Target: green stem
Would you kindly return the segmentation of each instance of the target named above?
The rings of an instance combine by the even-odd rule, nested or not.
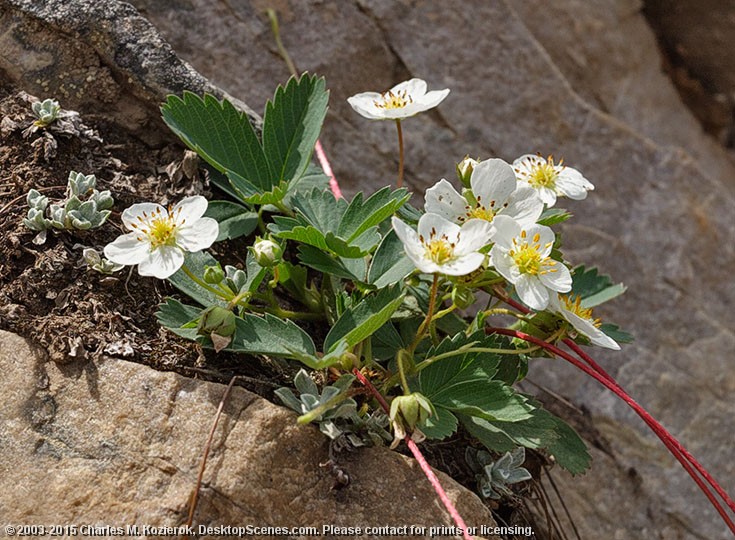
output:
[[[273,33],[277,48],[282,58],[286,64],[292,76],[297,77],[297,69],[288,52],[284,46],[281,39],[278,20],[276,11],[270,7],[266,12],[270,20],[272,33]]]
[[[272,308],[265,308],[263,311],[281,318],[316,321],[323,320],[323,315],[316,313],[297,312],[283,309],[279,307],[274,307]]]
[[[434,315],[434,311],[435,307],[438,289],[438,284],[439,274],[435,273],[433,276],[433,280],[430,294],[429,305],[426,317],[418,329],[416,337],[407,351],[412,355],[423,337]]]
[[[396,185],[397,188],[401,188],[403,183],[404,171],[404,146],[402,129],[401,120],[396,118],[396,124],[398,137],[399,151],[399,164],[398,177]]]
[[[478,353],[501,354],[509,355],[524,354],[531,353],[541,348],[539,346],[535,346],[522,349],[510,349],[463,346],[456,350],[444,353],[428,358],[416,365],[416,372],[420,371],[432,364],[438,361],[455,356],[472,353]]]
[[[182,265],[182,269],[187,276],[193,281],[201,287],[210,292],[218,297],[228,301],[234,296],[232,295],[227,295],[222,291],[215,288],[211,286],[198,277],[190,270],[186,264]]]
[[[411,394],[410,386],[409,386],[406,375],[406,369],[405,362],[411,357],[409,352],[402,349],[398,351],[396,359],[399,372],[400,381],[405,395]]]

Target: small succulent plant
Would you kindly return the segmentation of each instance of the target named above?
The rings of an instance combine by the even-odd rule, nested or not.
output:
[[[29,211],[23,222],[29,229],[39,232],[34,242],[44,243],[46,230],[50,228],[72,230],[72,229],[85,230],[101,226],[107,219],[111,213],[109,209],[115,204],[110,191],[99,191],[95,189],[96,179],[94,175],[85,175],[72,170],[68,179],[67,194],[64,200],[49,205],[49,200],[35,189],[31,189],[27,196]]]
[[[49,99],[44,99],[46,100],[34,102],[32,105],[32,110],[37,119],[34,123],[35,126],[40,127],[46,127],[58,119],[61,112],[61,108],[57,100]]]
[[[84,248],[82,255],[84,260],[91,269],[101,274],[110,275],[122,269],[124,265],[117,264],[112,262],[100,255],[98,251],[92,248]]]
[[[318,424],[320,431],[334,441],[346,441],[354,447],[373,445],[378,446],[391,440],[392,436],[387,430],[389,423],[388,417],[384,413],[362,416],[358,413],[356,401],[344,395],[354,380],[354,375],[344,374],[332,385],[324,387],[321,394],[316,384],[309,376],[305,370],[301,369],[294,378],[294,384],[299,393],[298,399],[290,388],[279,388],[275,393],[284,404],[304,417],[308,415],[311,421]]]
[[[483,497],[497,500],[511,495],[512,491],[508,486],[531,479],[532,477],[529,471],[521,466],[525,460],[525,447],[518,447],[511,452],[507,452],[494,462],[490,453],[485,451],[467,447],[466,460],[476,474],[479,492]]]

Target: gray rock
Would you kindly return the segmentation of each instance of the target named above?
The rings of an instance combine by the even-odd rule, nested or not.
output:
[[[326,3],[314,1],[280,3],[283,38],[300,68],[325,74],[332,94],[323,140],[345,191],[372,190],[393,181],[396,167],[394,127],[390,124],[369,122],[350,111],[344,99],[360,90],[383,90],[412,75],[427,79],[432,88],[451,87],[451,95],[436,111],[406,121],[407,183],[421,191],[443,176],[453,178],[453,163],[466,154],[512,159],[525,152],[553,153],[584,172],[597,187],[585,203],[565,203],[577,216],[564,230],[567,256],[574,262],[598,265],[630,288],[627,296],[599,314],[634,331],[638,342],[621,353],[596,354],[630,392],[679,437],[725,486],[732,484],[733,466],[727,452],[735,424],[727,409],[734,368],[723,360],[733,356],[732,325],[728,323],[735,297],[730,269],[734,263],[735,201],[732,166],[723,150],[706,141],[666,79],[658,75],[659,61],[651,34],[644,28],[637,4],[622,2],[458,2],[395,2],[384,0]],[[151,0],[135,0],[177,50],[208,77],[258,109],[274,87],[288,76],[277,56],[267,23],[255,2],[225,11],[231,3],[194,1],[175,6]],[[661,508],[683,524],[678,533],[713,539],[728,538],[723,523],[683,470],[665,452],[658,441],[626,406],[580,373],[556,361],[536,365],[532,377],[586,405],[608,429],[619,467],[640,473],[641,506],[626,507],[636,515],[629,522],[654,524],[648,516]],[[566,484],[579,500],[600,501],[613,497],[616,488],[599,481]],[[574,517],[594,532],[600,519],[579,506]],[[619,537],[636,537],[641,528],[618,521]],[[192,32],[179,32],[184,20],[207,21]],[[252,76],[240,77],[240,67]]]
[[[189,499],[197,477],[201,453],[226,386],[195,380],[116,359],[61,365],[48,361],[18,336],[0,330],[0,366],[6,387],[0,410],[0,514],[8,524],[52,524],[120,527],[137,526],[140,535],[145,535],[145,527],[178,527],[186,522]],[[333,492],[334,478],[321,464],[329,459],[326,439],[315,427],[297,427],[294,414],[235,386],[227,402],[213,441],[194,522],[197,531],[199,526],[313,526],[321,533],[323,525],[354,526],[416,525],[428,527],[452,524],[415,461],[385,449],[365,449],[344,457],[340,464],[352,477],[349,486]],[[439,472],[438,477],[469,526],[494,525],[492,517],[479,498]],[[201,534],[206,538],[229,537],[224,534]]]

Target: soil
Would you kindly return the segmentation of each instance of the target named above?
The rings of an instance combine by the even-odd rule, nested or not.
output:
[[[81,120],[95,131],[102,141],[55,134],[56,149],[48,155],[48,134],[41,130],[25,138],[23,131],[34,121],[27,95],[12,88],[0,88],[0,297],[0,328],[28,338],[47,352],[49,360],[60,363],[77,363],[81,368],[102,355],[144,364],[158,370],[170,370],[188,376],[227,384],[235,376],[239,377],[237,384],[274,402],[274,389],[290,385],[299,366],[290,363],[223,352],[215,354],[158,326],[155,316],[158,304],[170,295],[190,304],[168,282],[139,276],[133,267],[109,277],[90,270],[82,259],[82,249],[92,247],[99,251],[123,232],[119,212],[136,202],[155,201],[166,204],[189,194],[213,195],[202,168],[188,176],[180,171],[192,168],[180,166],[186,151],[176,143],[153,149],[99,117],[83,116]],[[111,191],[115,201],[112,214],[104,226],[86,231],[50,231],[45,243],[38,245],[33,242],[36,233],[22,224],[27,212],[26,193],[34,187],[52,200],[63,199],[70,170],[96,175],[98,189]],[[473,491],[477,482],[464,457],[465,448],[473,442],[461,432],[448,440],[422,444],[430,465],[445,472]],[[500,523],[535,523],[527,501],[546,503],[537,483],[527,482],[517,497],[500,505],[490,503]],[[236,250],[225,242],[214,245],[214,255],[232,265],[243,267]],[[543,455],[529,451],[526,465],[538,479],[551,466]],[[595,441],[595,433],[584,415],[563,414],[588,440]],[[325,329],[310,328],[310,332],[317,340]],[[545,530],[545,524],[533,524],[536,531]]]

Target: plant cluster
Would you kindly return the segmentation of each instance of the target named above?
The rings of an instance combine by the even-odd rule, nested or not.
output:
[[[322,78],[306,75],[291,79],[266,105],[261,135],[229,102],[187,94],[169,97],[162,109],[164,120],[178,136],[208,164],[212,181],[229,199],[208,202],[202,197],[188,197],[169,210],[152,203],[139,203],[123,211],[122,220],[129,232],[105,247],[105,256],[114,264],[137,264],[140,274],[169,280],[197,304],[186,304],[170,297],[159,309],[159,323],[176,333],[215,349],[294,360],[316,370],[328,368],[341,375],[339,382],[319,392],[303,371],[297,377],[298,399],[287,389],[277,394],[301,415],[301,421],[315,421],[331,438],[372,417],[374,407],[357,405],[351,370],[366,370],[382,394],[392,401],[389,416],[396,445],[405,437],[445,439],[462,426],[494,452],[508,452],[519,446],[545,449],[574,474],[585,470],[590,458],[580,438],[563,421],[544,410],[538,401],[513,387],[525,376],[529,359],[545,355],[543,350],[485,331],[491,321],[510,314],[515,320],[514,326],[554,342],[567,337],[612,348],[628,336],[593,319],[589,309],[622,293],[623,287],[583,267],[571,269],[563,259],[560,239],[550,227],[572,216],[552,206],[560,196],[582,199],[593,186],[575,170],[535,156],[523,156],[511,166],[500,159],[463,160],[458,167],[461,192],[444,179],[426,192],[423,212],[409,204],[409,191],[386,187],[368,196],[359,193],[349,201],[335,196],[328,190],[328,179],[310,160],[327,108],[328,95]],[[357,111],[372,119],[400,120],[440,104],[449,90],[427,92],[425,82],[413,79],[384,94],[362,94],[349,100]],[[204,250],[217,241],[247,237],[257,229],[261,232],[247,249],[244,268],[223,266]],[[530,314],[502,307],[500,302],[515,295],[538,312]],[[475,304],[480,293],[490,297],[469,320],[457,312]],[[329,328],[325,336],[316,328]]]
[[[499,499],[512,495],[511,485],[529,480],[533,477],[528,470],[522,467],[525,460],[525,447],[520,447],[505,453],[495,461],[489,452],[468,447],[466,451],[466,461],[475,473],[478,486],[478,491],[484,498]]]
[[[28,228],[39,233],[33,242],[41,244],[45,242],[47,230],[51,228],[61,230],[85,230],[98,227],[105,223],[111,212],[114,201],[109,190],[101,191],[96,190],[96,175],[86,175],[71,170],[69,175],[65,199],[49,205],[49,199],[37,190],[31,189],[28,193],[26,198],[29,208],[27,215],[23,222]]]

